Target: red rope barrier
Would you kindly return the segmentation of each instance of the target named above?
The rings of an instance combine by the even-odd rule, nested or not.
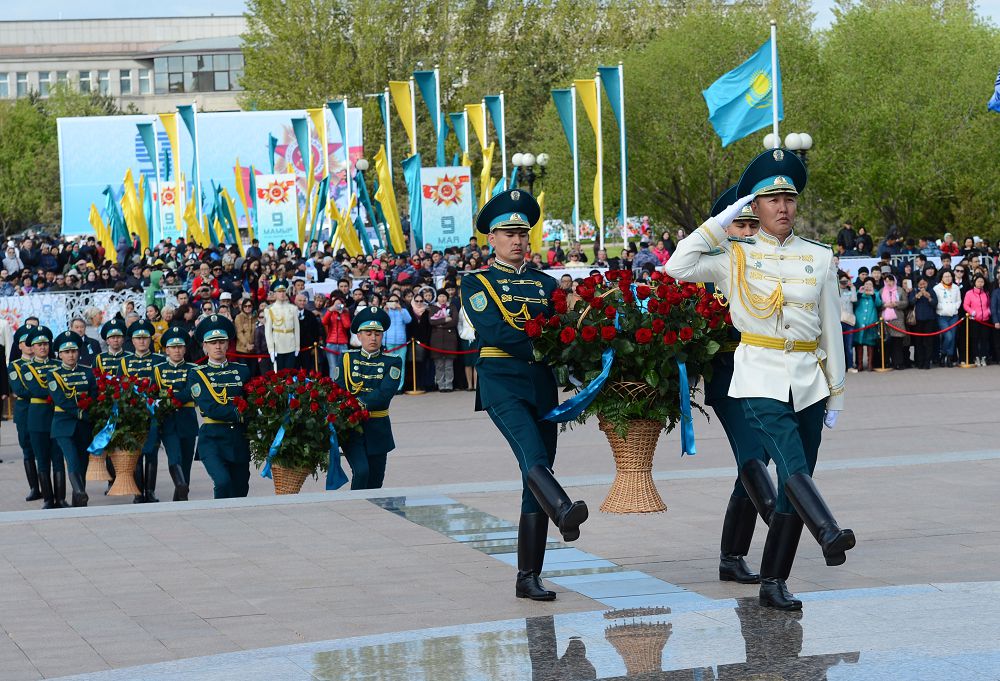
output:
[[[850,335],[855,334],[860,332],[874,327],[878,325],[878,321],[873,323],[866,326],[855,329],[848,331],[842,331],[842,335]]]
[[[928,333],[913,332],[902,329],[891,324],[889,322],[885,322],[886,326],[897,331],[907,335],[921,337],[928,337],[940,335],[956,327],[965,321],[963,319],[959,319],[958,321],[946,328],[934,332]]]
[[[991,321],[983,321],[979,319],[970,317],[971,320],[989,328],[994,328],[995,322]]]
[[[413,342],[422,347],[433,352],[450,355],[461,355],[474,354],[480,351],[478,349],[474,349],[462,351],[451,351],[432,347],[414,339]]]

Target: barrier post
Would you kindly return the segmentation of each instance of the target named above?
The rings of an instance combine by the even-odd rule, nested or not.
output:
[[[420,395],[425,394],[425,391],[417,389],[417,380],[415,352],[417,346],[416,344],[416,340],[411,338],[410,342],[411,346],[410,357],[411,355],[411,372],[413,387],[411,390],[405,391],[405,394],[412,395]]]
[[[892,371],[892,368],[886,368],[885,363],[885,348],[884,335],[885,323],[883,319],[879,319],[880,352],[881,358],[881,367],[874,370],[881,373]]]
[[[315,371],[319,374],[319,366],[318,341],[313,343],[314,367]]]
[[[969,347],[971,331],[970,324],[970,315],[966,312],[965,319],[965,362],[959,365],[960,368],[975,368],[976,365],[969,363],[970,354],[970,349]]]

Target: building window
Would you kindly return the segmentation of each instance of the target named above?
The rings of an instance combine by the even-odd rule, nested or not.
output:
[[[0,71],[0,98],[9,98],[10,94],[8,74]]]
[[[92,79],[90,71],[80,71],[79,78],[79,88],[81,93],[90,93],[92,90]]]
[[[110,70],[100,70],[98,73],[98,85],[100,94],[105,95],[109,94],[110,90]]]
[[[28,93],[28,74],[24,72],[18,72],[16,75],[16,97],[25,97]]]
[[[190,55],[171,57],[162,57],[154,60],[155,94],[189,92],[205,92],[239,90],[238,80],[243,74],[243,54]]]
[[[56,81],[58,85],[64,86],[68,86],[69,82],[68,71],[56,71]]]
[[[131,70],[124,69],[120,71],[120,94],[126,96],[132,94],[132,81]]]
[[[39,92],[42,97],[47,97],[50,95],[51,87],[51,72],[44,71],[39,73]]]
[[[152,70],[148,69],[139,69],[139,95],[147,95],[152,93]]]

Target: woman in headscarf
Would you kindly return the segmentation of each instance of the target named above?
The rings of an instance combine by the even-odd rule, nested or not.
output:
[[[908,338],[905,332],[905,311],[909,305],[908,295],[898,287],[895,276],[890,273],[885,275],[883,288],[880,293],[882,305],[882,318],[886,325],[885,331],[888,342],[887,365],[896,370],[906,369],[905,361],[908,344]]]

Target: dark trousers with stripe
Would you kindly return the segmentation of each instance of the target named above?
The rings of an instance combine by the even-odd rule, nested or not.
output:
[[[510,445],[519,465],[522,477],[522,513],[541,513],[542,509],[527,484],[527,473],[533,467],[540,464],[550,469],[554,466],[559,426],[555,423],[540,420],[540,415],[532,404],[522,400],[512,399],[487,407],[488,414]]]
[[[778,474],[778,496],[775,510],[780,513],[790,514],[795,512],[785,492],[785,483],[791,476],[802,473],[811,477],[816,465],[821,440],[826,400],[821,400],[797,412],[790,397],[788,401],[765,398],[740,398],[747,422],[775,462]]]
[[[741,399],[737,398],[724,397],[715,399],[711,405],[724,430],[729,441],[737,464],[737,474],[734,486],[733,495],[742,498],[748,498],[748,494],[740,478],[739,473],[747,462],[754,460],[761,460],[766,466],[770,459],[757,433],[750,425]]]
[[[174,429],[173,431],[161,433],[160,438],[167,456],[168,466],[179,465],[184,473],[185,479],[189,482],[196,445],[196,436],[181,435]]]

